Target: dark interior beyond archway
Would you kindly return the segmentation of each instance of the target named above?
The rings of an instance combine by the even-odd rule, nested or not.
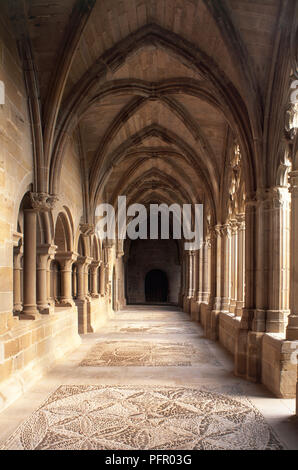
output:
[[[167,275],[161,270],[156,269],[148,272],[145,279],[145,294],[146,302],[167,302],[168,298],[168,282]]]

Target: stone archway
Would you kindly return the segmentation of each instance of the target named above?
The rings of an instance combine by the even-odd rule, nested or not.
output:
[[[166,274],[163,270],[155,269],[150,271],[146,274],[145,281],[145,296],[146,302],[152,303],[153,302],[167,302],[168,298],[168,279]]]

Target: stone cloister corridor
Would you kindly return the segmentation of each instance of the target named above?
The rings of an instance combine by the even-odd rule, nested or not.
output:
[[[1,449],[84,449],[135,449],[220,449],[298,449],[298,429],[291,418],[295,410],[295,400],[276,399],[263,387],[234,377],[232,357],[215,343],[205,338],[201,327],[190,320],[189,315],[174,307],[145,305],[127,307],[116,315],[104,331],[83,336],[82,345],[63,359],[19,400],[5,411],[0,419]]]
[[[0,0],[0,443],[5,448],[70,447],[123,448],[216,448],[297,448],[298,399],[298,0]]]

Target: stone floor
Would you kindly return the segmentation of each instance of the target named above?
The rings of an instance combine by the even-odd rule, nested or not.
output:
[[[82,336],[82,345],[74,352],[66,357],[17,401],[0,414],[0,448],[5,449],[240,449],[298,449],[298,423],[295,417],[295,400],[283,400],[275,398],[262,386],[233,377],[233,360],[220,345],[204,338],[200,326],[190,321],[188,315],[173,307],[149,306],[136,306],[117,313],[114,320],[99,333]]]

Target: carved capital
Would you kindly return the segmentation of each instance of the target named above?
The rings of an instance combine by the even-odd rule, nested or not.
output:
[[[256,193],[251,193],[251,194],[246,196],[245,203],[245,207],[247,208],[251,208],[256,207],[257,203],[257,197]]]
[[[239,231],[241,231],[245,230],[245,214],[243,213],[244,214],[239,214],[236,216],[236,220],[237,226]]]
[[[55,195],[49,195],[48,193],[42,192],[36,193],[38,192],[30,192],[30,199],[33,210],[47,212],[53,210],[57,201],[58,201],[58,197]]]
[[[285,205],[289,202],[289,192],[287,188],[279,186],[268,188],[258,191],[258,205],[267,205],[268,209],[275,208],[277,209]]]
[[[82,235],[87,237],[93,235],[95,233],[94,224],[86,223],[81,223],[80,226],[80,230]]]
[[[83,266],[85,267],[90,265],[92,261],[92,258],[91,258],[87,256],[78,256],[77,261],[78,262],[76,262],[78,266]]]
[[[61,267],[62,268],[66,270],[70,269],[72,265],[77,259],[77,254],[73,252],[57,252],[55,258],[59,263]]]
[[[294,194],[298,194],[298,170],[297,170],[289,173],[289,177],[290,187],[289,191]]]
[[[216,225],[214,228],[214,233],[216,237],[221,237],[223,235],[222,230],[222,226],[220,225]]]
[[[221,226],[221,232],[222,236],[226,237],[230,237],[231,235],[231,229],[229,224],[226,224]]]
[[[236,233],[238,229],[238,227],[237,220],[233,219],[231,220],[230,220],[228,225],[229,225],[230,230],[231,234],[232,235],[236,234]]]
[[[58,247],[55,245],[48,244],[45,244],[37,246],[37,264],[38,266],[47,265],[48,261],[54,259],[56,251]]]

